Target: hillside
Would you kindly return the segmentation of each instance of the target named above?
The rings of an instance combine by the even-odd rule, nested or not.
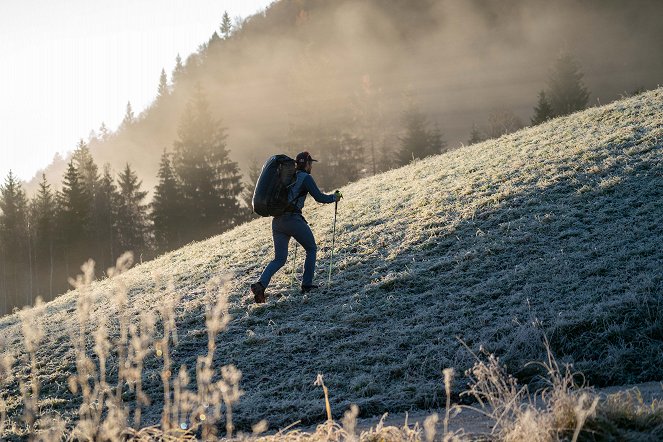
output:
[[[205,308],[215,299],[204,289],[213,276],[226,276],[231,323],[218,337],[216,364],[233,364],[243,373],[240,385],[245,392],[234,412],[237,427],[245,429],[264,418],[273,426],[324,419],[322,391],[313,385],[318,373],[324,373],[335,415],[341,415],[353,402],[359,405],[363,416],[438,405],[444,399],[441,370],[452,366],[460,373],[472,365],[472,357],[456,337],[476,352],[481,347],[498,355],[521,380],[530,381],[537,372],[523,363],[542,359],[544,333],[561,362],[571,362],[593,384],[601,386],[663,379],[663,144],[663,88],[438,156],[346,186],[339,208],[334,271],[330,288],[304,297],[289,287],[291,262],[275,278],[269,291],[275,295],[263,306],[254,305],[246,290],[272,256],[269,219],[260,219],[203,242],[194,243],[139,266],[122,275],[92,284],[93,306],[90,333],[103,322],[117,335],[117,314],[110,300],[119,281],[128,288],[128,316],[136,322],[140,314],[162,306],[176,294],[165,289],[165,279],[172,278],[175,293],[181,298],[176,310],[179,342],[172,352],[174,368],[186,363],[193,380],[197,357],[206,353]],[[39,319],[44,335],[37,352],[43,407],[71,415],[78,408],[66,386],[73,369],[74,353],[69,335],[77,328],[75,290],[44,306]],[[319,243],[318,283],[326,279],[333,207],[308,202],[305,212]],[[143,388],[153,401],[143,419],[156,424],[163,405],[159,359],[151,352],[145,361]],[[0,319],[0,340],[10,352],[23,353],[21,321],[17,314]],[[18,387],[14,381],[5,391],[10,416],[21,414]],[[30,364],[18,364],[24,376]]]

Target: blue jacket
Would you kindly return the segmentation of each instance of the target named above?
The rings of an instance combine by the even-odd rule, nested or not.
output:
[[[316,201],[320,203],[332,203],[336,201],[335,195],[333,194],[327,195],[322,193],[317,186],[312,176],[304,170],[298,170],[296,174],[296,181],[290,189],[288,197],[290,202],[294,207],[294,212],[301,214],[307,194],[311,194]]]

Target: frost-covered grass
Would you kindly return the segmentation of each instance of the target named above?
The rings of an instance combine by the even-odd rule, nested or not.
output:
[[[274,279],[267,305],[255,306],[247,289],[272,257],[270,219],[256,220],[217,237],[189,245],[115,277],[91,284],[86,349],[94,362],[94,332],[104,323],[111,340],[121,341],[122,318],[137,325],[153,314],[155,339],[163,339],[162,307],[175,299],[177,342],[170,349],[173,382],[184,364],[195,390],[197,361],[209,354],[206,312],[218,302],[206,287],[214,277],[226,278],[230,323],[216,339],[213,366],[233,365],[243,373],[239,384],[244,393],[233,409],[235,428],[247,430],[264,419],[274,428],[295,422],[312,423],[326,419],[322,390],[312,385],[318,373],[324,373],[335,418],[357,403],[362,416],[443,405],[445,400],[442,368],[455,367],[459,374],[473,365],[473,359],[457,338],[476,351],[480,347],[499,356],[520,382],[537,382],[538,369],[524,363],[545,358],[541,336],[548,335],[552,353],[585,374],[590,383],[601,386],[663,379],[663,103],[663,88],[626,100],[559,119],[497,139],[466,147],[349,185],[339,206],[334,269],[331,287],[302,297],[291,285],[290,261]],[[29,399],[30,373],[36,373],[40,402],[31,407],[43,416],[53,411],[66,420],[73,420],[83,399],[70,391],[70,377],[76,373],[79,324],[79,292],[73,291],[42,307],[34,320],[34,360],[26,352],[20,314],[0,318],[0,339],[4,349],[19,358],[3,391],[13,435],[23,434],[20,419],[25,410],[20,385]],[[152,344],[141,363],[141,390],[150,400],[143,408],[141,424],[158,424],[165,403],[162,382],[163,361]],[[333,208],[308,202],[305,212],[320,245],[317,282],[326,282]],[[119,355],[108,355],[109,384],[117,377]],[[128,290],[121,315],[114,300],[120,283]],[[122,390],[127,401],[136,393]],[[304,260],[300,250],[297,268]],[[462,378],[455,388],[464,389]]]

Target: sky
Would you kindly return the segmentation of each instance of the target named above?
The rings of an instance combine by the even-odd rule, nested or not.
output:
[[[111,130],[115,130],[125,114],[128,101],[137,115],[155,99],[160,74],[163,67],[170,78],[177,54],[184,60],[218,30],[223,13],[227,11],[231,18],[246,17],[266,8],[273,0],[36,0],[0,1],[0,174],[0,183],[4,183],[10,169],[22,180],[30,180],[39,170],[50,163],[57,152],[63,155],[73,150],[80,139],[87,140],[92,130],[97,130],[103,122]]]

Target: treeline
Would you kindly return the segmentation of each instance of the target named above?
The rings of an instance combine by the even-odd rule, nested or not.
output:
[[[589,101],[590,94],[583,81],[583,75],[579,61],[570,52],[561,52],[555,60],[547,78],[546,87],[539,92],[537,102],[533,110],[533,114],[529,122],[531,126],[543,123],[553,118],[570,114],[587,108]],[[474,124],[467,144],[472,144],[507,134],[523,128],[527,125],[512,112],[506,109],[500,109],[490,113],[487,124],[482,128]],[[640,91],[635,89],[634,94]]]
[[[229,159],[225,129],[211,115],[204,94],[199,90],[186,108],[171,152],[164,150],[152,203],[147,204],[147,192],[129,162],[116,177],[107,164],[100,170],[83,140],[76,147],[62,180],[60,189],[56,191],[43,175],[38,192],[30,200],[11,171],[0,189],[0,293],[2,313],[6,313],[17,307],[32,303],[37,295],[48,301],[67,290],[67,278],[77,274],[82,263],[92,257],[100,270],[111,267],[118,256],[131,249],[139,260],[149,259],[157,254],[229,229],[249,218],[252,212],[246,207],[241,207],[238,199],[242,190],[241,177],[237,164]]]

